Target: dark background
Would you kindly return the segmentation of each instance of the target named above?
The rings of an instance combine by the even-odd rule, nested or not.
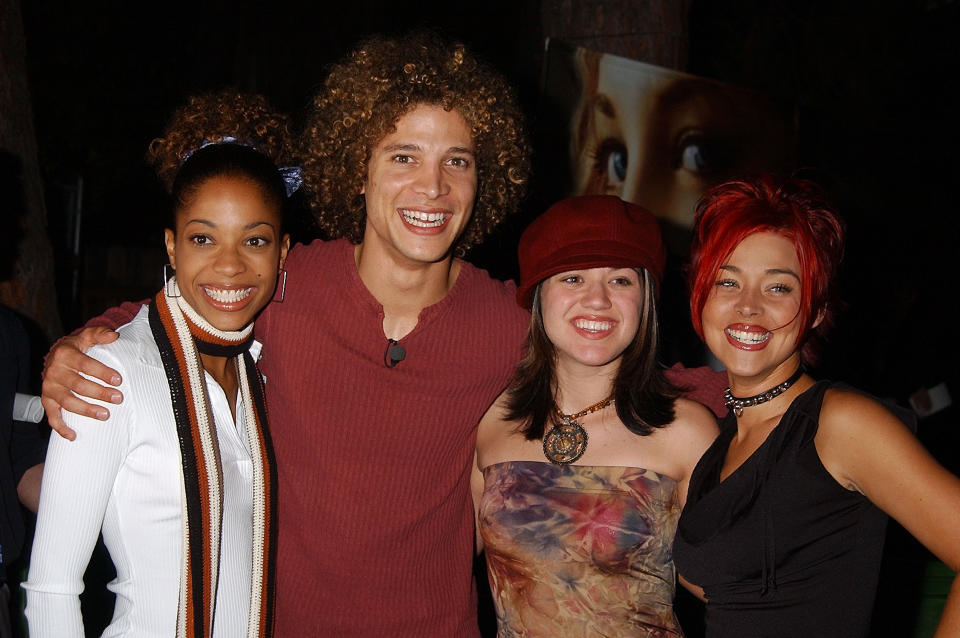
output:
[[[172,110],[191,93],[229,86],[263,93],[298,119],[330,65],[366,34],[429,26],[463,42],[514,81],[538,142],[552,137],[539,125],[550,120],[538,103],[538,82],[542,58],[541,3],[533,0],[493,1],[474,6],[420,3],[416,11],[379,1],[358,0],[333,9],[319,3],[281,5],[218,1],[197,6],[177,1],[133,9],[114,3],[39,0],[22,3],[29,73],[52,240],[57,251],[61,309],[66,330],[119,301],[147,296],[158,286],[162,249],[163,198],[142,156]],[[911,0],[864,2],[694,0],[689,19],[689,72],[762,90],[797,107],[799,161],[837,197],[851,234],[842,282],[848,306],[821,367],[871,391],[903,399],[917,387],[939,382],[955,367],[948,320],[956,316],[954,247],[960,228],[954,208],[960,55],[955,44],[960,18],[956,0]],[[534,193],[523,214],[472,257],[502,278],[513,276],[515,235],[545,204],[560,195],[549,144],[535,144]],[[82,180],[81,253],[76,261],[68,251],[73,221],[68,209]],[[296,232],[301,239],[311,238],[306,214]],[[78,268],[78,294],[72,299],[70,282],[72,268]]]
[[[267,95],[276,106],[299,118],[329,67],[364,35],[430,27],[463,42],[513,81],[529,118],[535,141],[533,193],[523,213],[473,254],[473,260],[502,278],[513,277],[515,238],[528,220],[561,194],[551,161],[549,119],[537,97],[543,46],[541,3],[534,0],[492,0],[481,3],[393,3],[359,0],[342,3],[181,2],[129,3],[24,0],[21,7],[27,41],[27,60],[51,238],[57,257],[57,291],[66,330],[119,301],[144,298],[159,288],[164,200],[142,157],[172,110],[191,93],[230,86]],[[849,226],[848,250],[841,281],[846,303],[817,374],[843,380],[903,404],[912,391],[946,381],[960,397],[953,321],[957,315],[957,141],[960,7],[956,0],[825,1],[693,0],[689,22],[688,72],[758,89],[796,105],[798,161],[833,194]],[[896,529],[891,532],[883,591],[878,607],[889,635],[910,635],[895,629],[911,621],[912,566],[925,555]],[[940,459],[957,472],[956,410],[952,409],[921,422],[919,435]],[[70,252],[78,200],[81,213],[79,256]],[[297,239],[312,237],[307,214],[294,226]]]

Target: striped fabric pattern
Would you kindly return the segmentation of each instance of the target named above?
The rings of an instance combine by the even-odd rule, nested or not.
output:
[[[210,325],[178,296],[172,304],[165,294],[170,285],[157,295],[149,311],[150,326],[159,349],[169,383],[181,452],[183,520],[183,548],[177,638],[204,638],[212,635],[220,551],[223,482],[218,443],[197,342],[204,351],[225,356],[250,339],[252,325],[239,332],[222,332]],[[269,637],[272,623],[272,588],[275,524],[274,500],[276,485],[272,447],[267,430],[266,408],[261,377],[249,353],[244,350],[237,358],[240,397],[244,405],[244,429],[247,436],[254,468],[253,566],[251,600],[247,626],[248,638]]]

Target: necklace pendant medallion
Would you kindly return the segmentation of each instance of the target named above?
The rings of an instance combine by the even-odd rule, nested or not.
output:
[[[573,463],[581,457],[587,448],[588,438],[587,432],[577,421],[565,419],[563,421],[553,426],[545,435],[543,439],[543,452],[548,461],[554,464],[563,465]]]

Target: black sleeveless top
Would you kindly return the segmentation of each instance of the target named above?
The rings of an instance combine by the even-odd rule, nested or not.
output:
[[[823,395],[832,384],[822,380],[797,397],[761,446],[721,483],[719,478],[724,459],[737,426],[732,412],[721,422],[721,434],[699,461],[693,473],[674,544],[674,559],[679,572],[689,581],[703,587],[707,599],[706,632],[708,638],[790,637],[853,638],[867,635],[876,590],[887,517],[861,494],[843,488],[823,467],[814,444]]]

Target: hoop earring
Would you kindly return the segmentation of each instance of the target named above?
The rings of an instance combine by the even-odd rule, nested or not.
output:
[[[278,278],[278,285],[275,290],[274,295],[271,301],[277,303],[282,303],[285,298],[285,291],[287,280],[287,271],[281,268],[279,277]],[[277,288],[280,292],[279,299],[277,296]]]
[[[163,271],[164,291],[166,296],[170,298],[176,298],[181,296],[180,290],[177,282],[175,278],[176,274],[175,269],[169,264],[163,264]]]

